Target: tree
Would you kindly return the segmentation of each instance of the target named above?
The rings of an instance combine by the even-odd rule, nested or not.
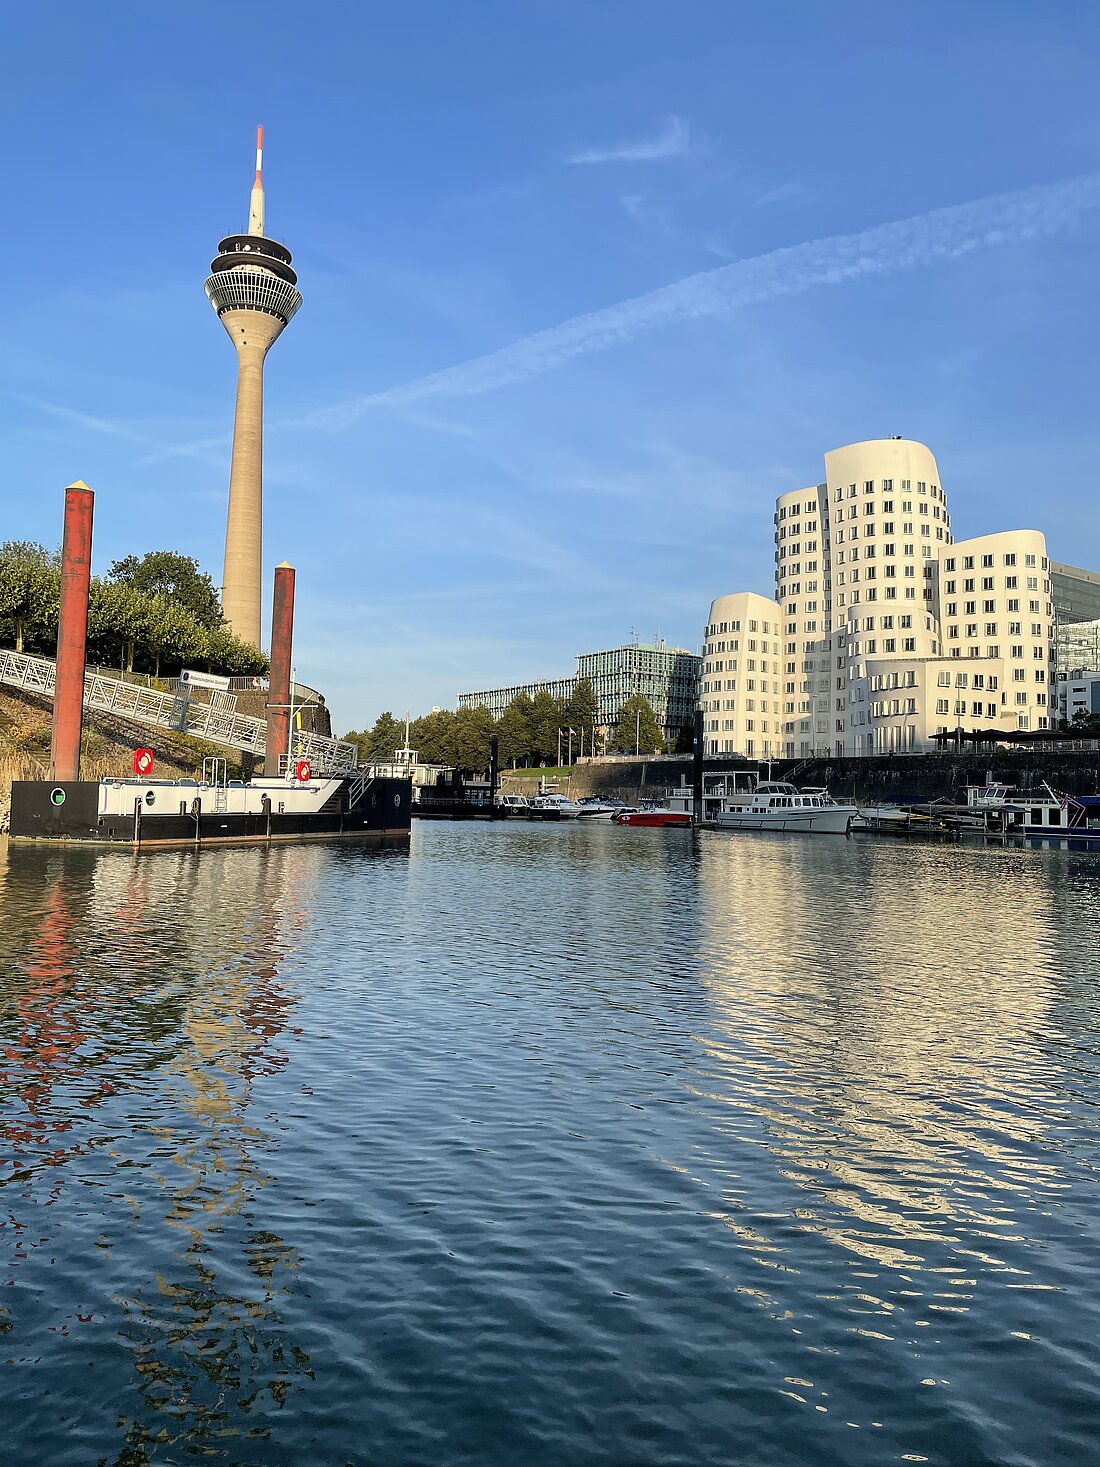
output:
[[[355,744],[357,751],[358,762],[362,763],[369,762],[370,731],[359,732],[350,728],[341,738],[341,742]]]
[[[389,711],[384,711],[378,716],[372,729],[363,735],[365,743],[364,755],[369,760],[391,760],[404,742],[404,728]]]
[[[9,541],[0,546],[0,627],[13,642],[16,651],[22,653],[29,641],[42,651],[56,635],[60,589],[60,555],[32,541]]]
[[[455,714],[451,710],[438,709],[415,720],[411,727],[410,742],[418,750],[420,761],[452,766],[456,764]]]
[[[651,705],[643,694],[635,694],[622,705],[617,726],[610,742],[610,749],[615,752],[638,753],[661,753],[664,747],[664,738]]]
[[[590,678],[581,678],[577,682],[566,708],[566,722],[578,735],[582,729],[588,736],[590,752],[595,753],[598,736],[599,704],[597,695]]]
[[[454,715],[455,751],[455,766],[467,772],[479,775],[488,770],[490,755],[490,739],[495,730],[495,724],[489,709],[483,706],[461,709]]]
[[[269,671],[269,661],[260,650],[236,636],[223,625],[213,630],[200,627],[201,635],[195,660],[205,664],[206,670],[222,675],[235,676],[263,676]]]
[[[530,728],[532,701],[528,695],[522,693],[517,695],[503,711],[496,725],[499,742],[499,756],[502,764],[509,763],[514,768],[529,757],[531,750],[531,732]]]
[[[112,583],[130,586],[151,596],[160,596],[186,609],[199,624],[213,631],[222,625],[222,615],[218,595],[210,576],[201,571],[195,559],[170,551],[152,551],[139,558],[133,555],[112,563],[107,578]]]
[[[95,578],[90,585],[88,629],[89,639],[98,658],[113,663],[117,660],[121,668],[129,673],[133,671],[138,641],[144,634],[147,624],[147,597],[129,585],[106,582]]]
[[[170,664],[174,671],[179,671],[185,662],[192,660],[194,654],[203,644],[200,626],[183,606],[161,595],[146,597],[146,615],[143,641],[153,663],[153,677],[160,678],[162,660]]]
[[[558,752],[558,730],[565,726],[565,704],[553,697],[546,688],[538,690],[532,702],[530,721],[530,752],[536,760],[549,764],[556,761]]]

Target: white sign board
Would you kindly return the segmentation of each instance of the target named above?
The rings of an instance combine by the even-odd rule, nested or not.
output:
[[[231,680],[228,676],[221,676],[185,669],[180,674],[180,682],[190,687],[196,687],[224,691],[229,689]]]

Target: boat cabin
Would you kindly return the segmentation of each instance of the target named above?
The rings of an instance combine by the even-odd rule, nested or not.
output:
[[[766,810],[819,809],[830,803],[826,794],[820,790],[800,791],[791,783],[780,781],[758,783],[753,791],[725,799],[723,809],[732,812],[754,812]]]

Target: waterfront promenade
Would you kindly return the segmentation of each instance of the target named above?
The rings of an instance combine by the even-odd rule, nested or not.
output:
[[[421,1464],[770,1464],[774,1467],[1090,1463],[1100,1422],[1096,1211],[1100,858],[1052,850],[952,847],[567,825],[421,825],[409,854],[322,846],[145,854],[0,846],[0,1119],[4,1140],[3,1436],[5,1467],[205,1460],[248,1467],[417,1467]]]

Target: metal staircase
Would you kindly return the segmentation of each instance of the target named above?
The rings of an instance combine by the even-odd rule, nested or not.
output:
[[[156,691],[101,672],[88,672],[85,678],[84,707],[146,725],[162,728],[264,757],[266,746],[266,721],[238,713],[233,694],[216,694],[210,703],[193,702],[189,697]],[[321,774],[350,774],[357,769],[357,745],[297,730],[292,734],[292,758],[308,760],[314,772]],[[0,683],[52,700],[55,686],[55,662],[0,648]]]
[[[348,808],[354,808],[359,802],[375,778],[375,771],[374,766],[368,766],[356,772],[351,781],[348,788]]]

